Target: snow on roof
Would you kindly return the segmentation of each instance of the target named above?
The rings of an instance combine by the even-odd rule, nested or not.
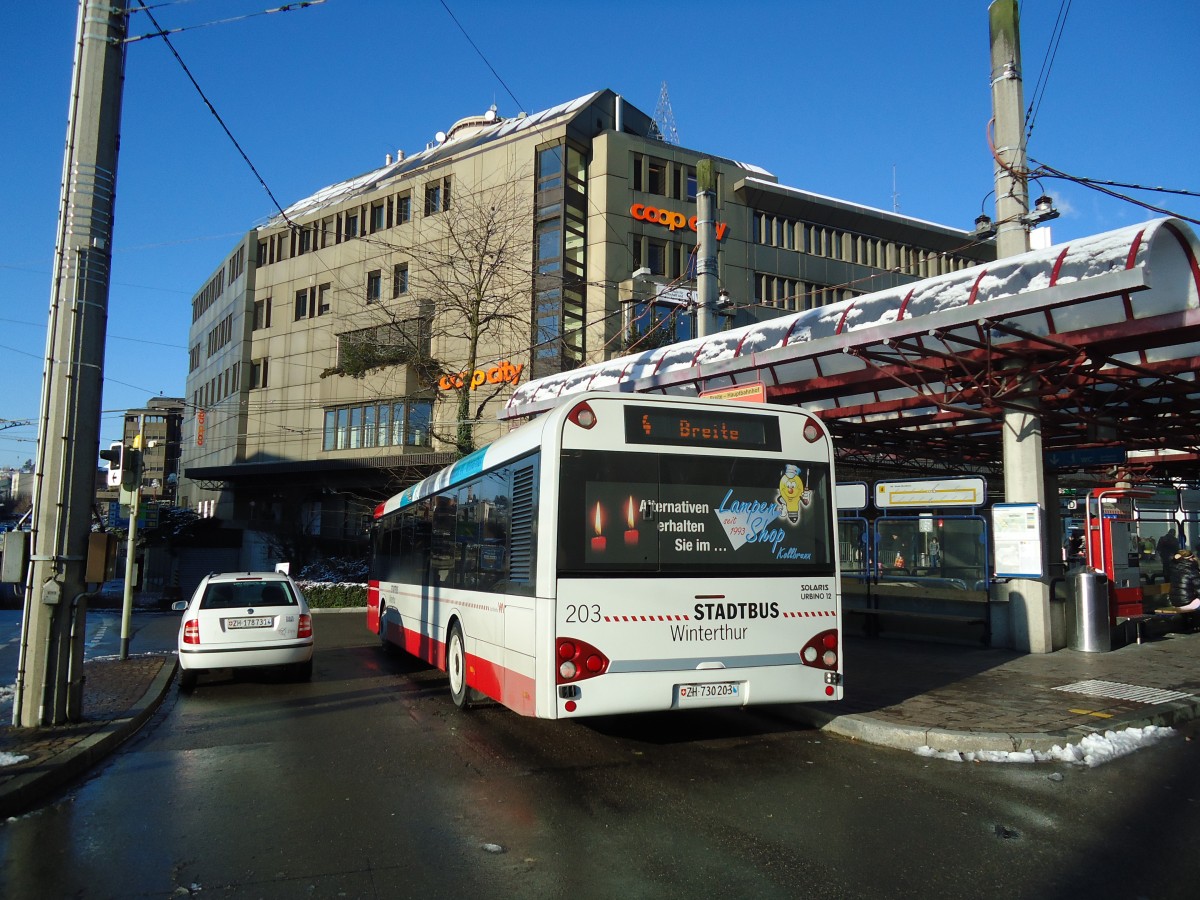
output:
[[[1160,219],[842,301],[756,324],[658,348],[534,380],[516,389],[499,416],[504,420],[549,410],[566,396],[588,389],[694,394],[703,388],[724,386],[748,378],[780,377],[796,381],[818,355],[824,377],[855,370],[865,364],[846,351],[866,340],[883,340],[902,333],[917,340],[932,327],[973,327],[983,311],[974,304],[988,301],[998,313],[1002,308],[1009,322],[1036,334],[1048,334],[1050,316],[1057,333],[1108,323],[1119,327],[1127,315],[1118,295],[1123,290],[1138,289],[1138,316],[1155,315],[1197,302],[1195,284],[1189,287],[1187,253],[1180,247],[1185,244],[1195,249],[1197,241],[1187,226],[1176,220]],[[1155,236],[1166,231],[1175,238],[1155,242]],[[1038,293],[1050,287],[1056,292],[1052,299]],[[994,344],[1016,339],[998,335]],[[1154,281],[1144,271],[1154,268]]]
[[[442,142],[396,161],[350,179],[330,185],[294,203],[285,209],[283,216],[272,217],[263,227],[278,227],[286,219],[301,218],[359,194],[371,191],[384,182],[434,161],[438,158],[466,147],[506,137],[574,114],[597,98],[602,92],[597,91],[537,113],[505,119],[499,118],[478,128],[466,129]]]

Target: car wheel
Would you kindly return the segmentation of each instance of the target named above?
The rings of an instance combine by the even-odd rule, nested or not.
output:
[[[313,661],[311,658],[305,662],[296,664],[294,670],[296,679],[304,682],[311,681],[313,670]]]
[[[197,672],[194,670],[181,670],[180,674],[179,689],[181,693],[189,694],[193,692],[197,683]]]
[[[449,678],[451,694],[454,704],[460,709],[468,709],[471,705],[473,692],[467,687],[465,644],[461,628],[457,622],[451,625],[447,643],[447,671]]]

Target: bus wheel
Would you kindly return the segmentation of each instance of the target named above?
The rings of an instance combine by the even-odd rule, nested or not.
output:
[[[460,709],[466,709],[470,707],[473,693],[467,686],[466,673],[465,644],[460,626],[455,622],[450,629],[447,644],[447,670],[453,702]]]

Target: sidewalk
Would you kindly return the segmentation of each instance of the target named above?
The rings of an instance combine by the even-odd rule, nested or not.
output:
[[[8,716],[0,726],[0,762],[7,763],[0,766],[0,820],[26,812],[53,792],[77,778],[103,759],[140,728],[160,704],[175,672],[176,662],[174,653],[133,655],[127,660],[108,658],[84,662],[83,719],[78,723],[42,728],[18,728],[11,725],[11,705],[5,705]]]
[[[846,699],[836,703],[802,705],[797,715],[828,732],[876,745],[908,750],[929,747],[937,751],[1041,751],[1080,742],[1090,735],[1152,725],[1174,725],[1200,717],[1200,633],[1165,635],[1102,654],[1068,650],[1036,655],[964,646],[845,636]],[[20,814],[86,771],[136,731],[156,709],[172,681],[176,665],[173,653],[87,661],[83,722],[45,729],[19,729],[0,724],[0,760],[9,754],[28,758],[0,768],[0,818]]]

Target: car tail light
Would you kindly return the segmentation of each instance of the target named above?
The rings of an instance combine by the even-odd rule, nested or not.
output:
[[[299,619],[298,630],[298,638],[306,638],[312,636],[312,622],[310,614],[301,614]]]
[[[804,645],[801,651],[801,658],[804,664],[818,668],[833,670],[837,670],[839,657],[838,634],[837,630],[827,630],[816,635]]]
[[[184,635],[183,639],[185,644],[200,644],[199,627],[199,619],[193,619],[186,622],[184,628]]]
[[[556,642],[557,667],[556,678],[558,684],[573,683],[602,674],[607,670],[610,660],[596,648],[585,642],[570,638],[560,637]]]

